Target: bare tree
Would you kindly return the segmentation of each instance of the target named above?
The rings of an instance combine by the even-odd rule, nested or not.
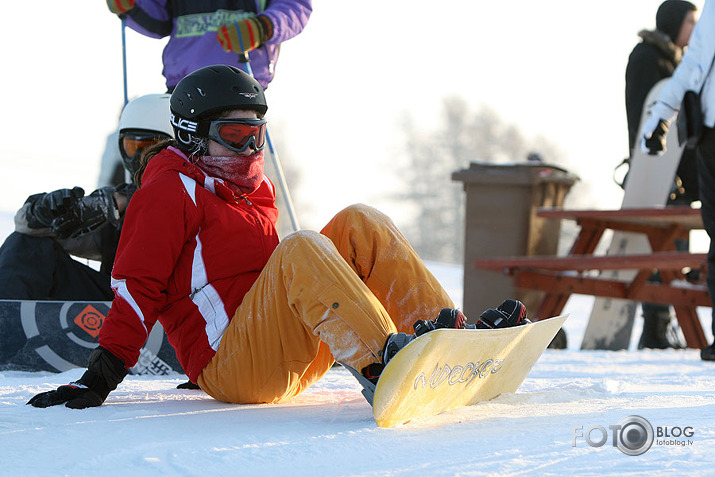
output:
[[[407,201],[414,207],[415,219],[401,226],[419,254],[426,259],[457,263],[462,262],[464,243],[464,204],[462,184],[451,181],[452,172],[466,168],[472,162],[497,163],[525,161],[529,154],[535,152],[551,161],[559,155],[558,149],[542,138],[531,140],[525,137],[518,127],[504,122],[493,109],[482,107],[475,112],[470,110],[469,106],[463,98],[452,97],[444,99],[442,126],[432,131],[419,131],[410,115],[404,118],[402,126],[404,134],[407,165],[399,172],[405,185],[399,199]]]

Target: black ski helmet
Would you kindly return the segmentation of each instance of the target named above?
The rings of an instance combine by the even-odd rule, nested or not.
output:
[[[252,76],[238,68],[226,65],[213,65],[196,70],[185,77],[177,84],[170,98],[171,122],[179,147],[189,153],[202,152],[195,150],[200,141],[207,138],[210,122],[207,118],[220,111],[239,109],[255,110],[262,116],[267,112],[267,106],[263,89]]]

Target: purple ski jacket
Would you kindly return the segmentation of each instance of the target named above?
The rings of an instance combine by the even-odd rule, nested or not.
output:
[[[167,88],[172,89],[183,77],[199,68],[215,64],[224,64],[242,67],[235,52],[225,52],[216,38],[217,27],[261,13],[269,17],[273,24],[273,37],[258,49],[249,52],[253,74],[265,89],[272,79],[281,43],[299,34],[306,25],[312,10],[311,0],[136,0],[136,6],[125,15],[127,26],[144,35],[154,38],[171,36],[163,52],[163,74],[166,79]]]

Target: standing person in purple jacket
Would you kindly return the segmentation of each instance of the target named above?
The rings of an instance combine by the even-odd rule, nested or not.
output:
[[[273,78],[281,43],[298,35],[306,25],[312,10],[311,0],[106,0],[110,11],[125,19],[128,26],[141,34],[154,38],[171,37],[163,52],[163,73],[169,93],[183,77],[200,68],[211,65],[220,64],[239,66],[239,56],[248,53],[254,75],[264,89]]]

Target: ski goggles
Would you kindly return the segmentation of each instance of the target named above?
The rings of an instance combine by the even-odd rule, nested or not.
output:
[[[243,152],[249,147],[255,152],[263,150],[265,146],[267,130],[266,120],[258,119],[228,119],[212,121],[209,128],[208,137],[219,144],[228,149],[235,152]]]
[[[120,132],[119,137],[119,150],[126,169],[132,173],[136,170],[139,163],[140,155],[145,148],[171,138],[171,136],[159,132],[137,131],[128,130]]]
[[[139,132],[128,131],[124,132],[121,132],[119,138],[119,149],[123,159],[131,161],[138,157],[145,148],[159,142],[170,138],[170,136],[168,135],[156,132]]]

